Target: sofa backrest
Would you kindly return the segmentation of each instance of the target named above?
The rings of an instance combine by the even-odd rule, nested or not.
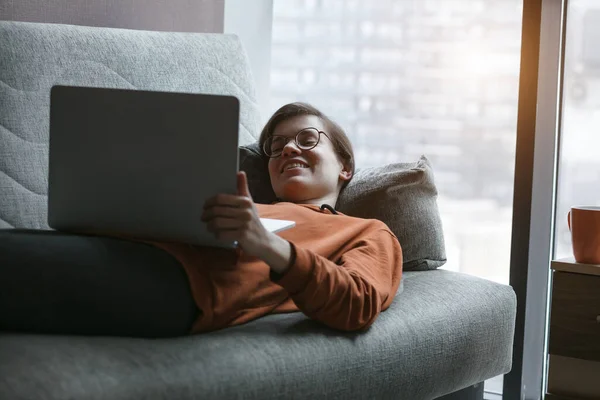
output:
[[[260,116],[248,60],[238,38],[234,35],[218,34],[157,32],[51,24],[0,21],[0,228],[24,228],[47,229],[48,144],[49,138],[49,96],[51,87],[57,84],[68,85],[234,95],[240,100],[240,146],[256,141],[260,127]]]

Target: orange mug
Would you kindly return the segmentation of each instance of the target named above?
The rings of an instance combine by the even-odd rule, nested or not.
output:
[[[600,264],[600,206],[579,206],[572,207],[568,214],[568,224],[571,232],[573,252],[574,256],[576,262],[586,264]]]

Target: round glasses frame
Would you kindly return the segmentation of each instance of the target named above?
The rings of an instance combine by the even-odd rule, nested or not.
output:
[[[267,138],[263,145],[263,152],[267,157],[272,158],[277,158],[282,154],[283,150],[289,141],[293,139],[296,146],[300,149],[306,151],[310,150],[316,147],[320,142],[321,134],[325,135],[329,140],[329,136],[325,132],[313,127],[309,127],[301,130],[293,137],[289,137],[278,135],[274,135]],[[310,146],[302,146],[298,141],[299,135],[308,130],[317,131],[317,140],[315,144]],[[269,153],[271,152],[268,145],[272,139],[276,137],[284,139],[284,143],[281,151],[271,154]]]

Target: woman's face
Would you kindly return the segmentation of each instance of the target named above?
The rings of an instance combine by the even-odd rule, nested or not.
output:
[[[318,145],[310,150],[302,150],[297,147],[293,139],[299,131],[311,127],[328,133],[319,117],[311,115],[303,115],[288,119],[278,124],[272,135],[284,136],[292,139],[284,147],[281,156],[269,159],[269,172],[272,186],[276,195],[280,200],[298,203],[334,196],[337,198],[341,182],[350,179],[351,175],[346,169],[338,157],[331,142],[327,136],[321,134]]]

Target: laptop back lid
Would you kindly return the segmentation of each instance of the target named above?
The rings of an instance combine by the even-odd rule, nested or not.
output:
[[[238,170],[238,139],[239,101],[232,96],[59,86],[51,89],[48,214],[49,226],[58,230],[136,237],[143,239],[225,247],[232,245],[219,242],[205,228],[201,216],[205,200],[218,193],[236,193],[236,174]]]

